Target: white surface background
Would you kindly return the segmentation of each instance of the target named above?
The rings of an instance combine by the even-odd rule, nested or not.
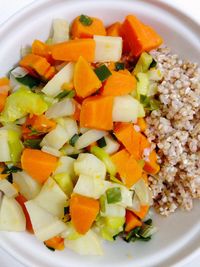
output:
[[[20,9],[32,2],[35,1],[40,1],[38,0],[0,0],[0,24],[4,22],[11,16]],[[200,12],[199,14],[200,6],[200,1],[198,0],[162,0],[164,1],[171,4],[176,7],[177,7],[184,12],[189,15],[194,19],[200,24]],[[0,249],[0,267],[24,267],[16,261],[6,253]],[[189,264],[183,267],[200,267],[200,256]],[[36,266],[39,267],[43,267],[41,266]],[[167,266],[165,267],[169,267],[171,266]],[[57,267],[59,266],[54,266]]]

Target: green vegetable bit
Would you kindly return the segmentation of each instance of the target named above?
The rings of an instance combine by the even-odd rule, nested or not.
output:
[[[140,95],[140,101],[144,108],[147,110],[151,111],[159,109],[160,105],[160,102],[157,100],[149,97],[145,95]]]
[[[118,187],[112,187],[114,188],[110,188],[106,190],[107,203],[110,204],[116,203],[121,201],[122,200],[121,189]]]
[[[158,62],[154,60],[156,59],[153,59],[149,67],[149,69],[156,67],[157,63]]]
[[[105,66],[107,65],[101,65],[101,66],[95,69],[94,71],[98,77],[101,82],[102,80],[102,82],[106,80],[110,75],[112,75],[111,71]]]
[[[26,140],[25,140],[23,144],[24,144],[25,147],[29,147],[35,149],[40,149],[40,144],[42,140],[43,139],[28,139]]]
[[[115,70],[117,71],[126,69],[125,68],[125,64],[122,62],[116,62],[115,65]]]
[[[16,173],[22,171],[22,169],[16,166],[6,166],[2,173],[3,174],[7,174]]]
[[[92,18],[86,15],[82,15],[84,14],[80,15],[79,21],[85,26],[90,26],[93,22]]]
[[[58,94],[55,98],[57,98],[59,101],[66,97],[71,98],[73,98],[75,96],[75,92],[76,91],[72,90],[67,91],[69,90],[63,90],[62,92]]]
[[[100,210],[103,212],[107,211],[106,210],[106,196],[104,195],[102,195],[99,200],[100,202]]]
[[[107,145],[106,142],[105,138],[103,137],[97,141],[98,146],[101,148],[105,147]]]
[[[71,146],[75,146],[75,144],[77,141],[79,137],[79,135],[78,134],[74,134],[69,141],[69,143]]]
[[[40,82],[40,80],[36,78],[31,76],[32,75],[27,74],[26,76],[22,77],[18,77],[18,78],[16,77],[15,79],[22,84],[26,86],[27,86],[32,89],[34,87],[35,87],[39,86]]]

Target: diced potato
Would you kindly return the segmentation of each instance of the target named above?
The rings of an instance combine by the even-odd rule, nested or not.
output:
[[[61,86],[65,83],[69,83],[71,82],[73,78],[74,69],[74,65],[73,63],[69,63],[59,71],[44,87],[41,91],[47,95],[55,97],[56,96],[61,92]]]
[[[54,19],[53,22],[53,30],[52,43],[58,43],[63,42],[69,40],[69,24],[66,20],[62,19]]]
[[[14,183],[16,183],[19,188],[20,193],[28,200],[32,199],[37,196],[41,189],[41,184],[40,184],[34,179],[24,171],[15,173],[12,174]]]
[[[104,163],[95,156],[93,154],[87,153],[80,153],[76,161],[74,163],[74,169],[76,174],[79,175],[81,174],[90,176],[94,178],[105,179],[106,172],[106,168]]]
[[[94,38],[96,44],[95,55],[95,62],[108,62],[110,61],[115,62],[120,60],[121,59],[122,51],[122,38],[120,37],[102,36],[97,36],[97,34]]]

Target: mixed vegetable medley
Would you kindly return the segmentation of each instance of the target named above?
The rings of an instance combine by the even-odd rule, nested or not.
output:
[[[162,44],[162,39],[154,29],[144,24],[133,15],[128,15],[123,23],[117,22],[106,28],[100,19],[80,14],[70,25],[63,19],[56,19],[53,23],[53,35],[45,42],[36,39],[31,46],[21,49],[22,57],[17,66],[9,72],[8,77],[0,78],[0,163],[0,196],[1,200],[0,215],[0,231],[27,231],[33,234],[51,250],[62,250],[65,246],[81,254],[102,255],[101,239],[113,241],[119,236],[127,242],[138,240],[148,241],[156,230],[148,213],[153,200],[148,185],[148,174],[155,175],[159,170],[156,153],[144,133],[146,128],[145,114],[160,107],[156,98],[157,82],[162,79],[162,74],[156,67],[156,62],[148,52]]]

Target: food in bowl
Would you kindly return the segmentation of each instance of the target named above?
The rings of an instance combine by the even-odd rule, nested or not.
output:
[[[0,79],[0,104],[1,116],[0,141],[3,148],[0,153],[1,171],[0,189],[1,193],[0,230],[9,231],[30,231],[51,250],[61,250],[66,247],[84,255],[102,255],[101,238],[113,242],[119,235],[127,242],[139,240],[148,241],[156,231],[148,211],[153,204],[161,214],[168,215],[173,209],[173,205],[182,205],[178,197],[181,191],[173,189],[173,183],[169,186],[171,173],[167,171],[170,153],[165,153],[163,142],[168,142],[177,129],[173,126],[175,130],[163,133],[159,121],[164,124],[165,120],[172,120],[167,112],[170,104],[165,99],[165,85],[171,85],[170,90],[174,90],[173,81],[168,76],[172,66],[171,58],[175,60],[175,66],[180,65],[179,74],[184,75],[193,85],[190,90],[196,95],[199,73],[194,74],[197,67],[191,64],[194,71],[189,71],[177,58],[165,53],[166,48],[158,48],[162,43],[162,39],[156,31],[143,23],[133,15],[128,15],[123,23],[117,22],[106,28],[100,19],[83,15],[76,17],[70,28],[66,21],[58,19],[53,22],[53,34],[45,43],[39,40],[34,41],[30,49],[22,49],[22,57],[17,67],[10,71],[9,76]],[[176,187],[182,185],[183,162],[178,165],[170,163],[170,167],[177,169]],[[187,190],[193,192],[190,197],[197,197],[199,188],[196,182],[192,185],[186,183]],[[186,156],[194,155],[198,149],[189,151],[185,144]],[[198,136],[198,126],[196,132],[188,138],[189,142]],[[191,124],[196,125],[196,116]],[[198,107],[195,103],[195,107],[198,114]],[[183,106],[188,102],[183,101]]]

